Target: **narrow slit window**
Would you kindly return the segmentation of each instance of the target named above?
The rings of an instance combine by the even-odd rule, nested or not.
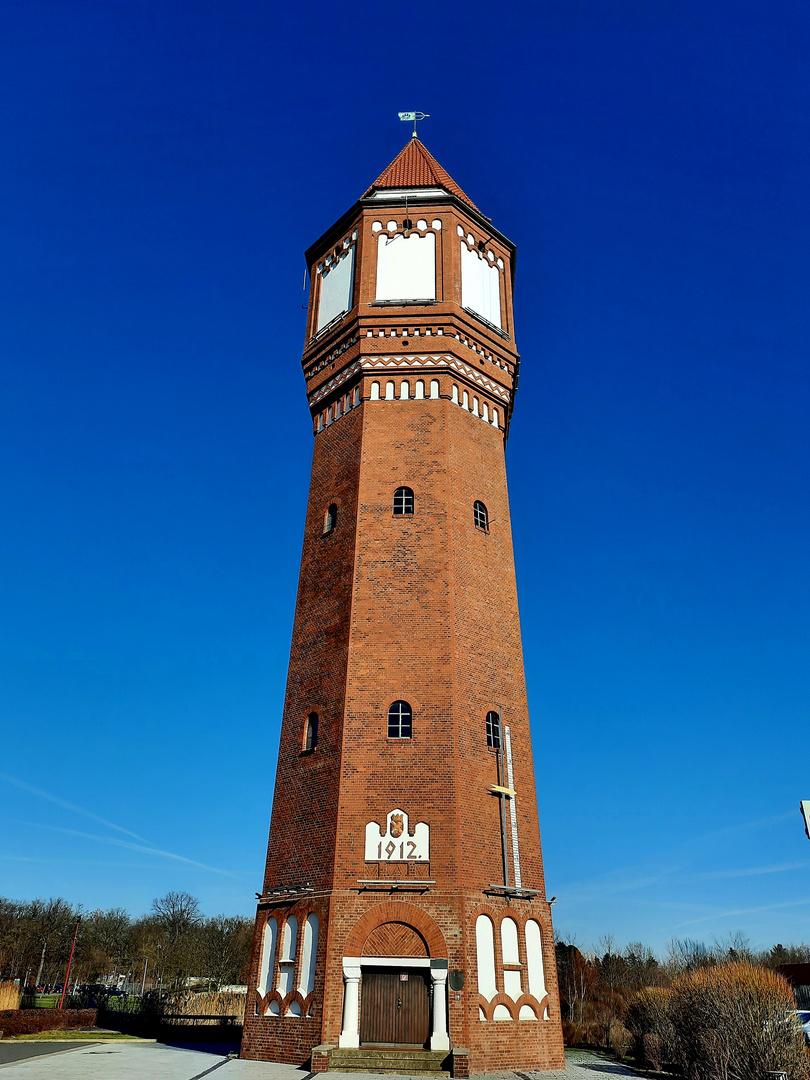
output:
[[[411,706],[406,701],[394,701],[388,709],[388,737],[398,739],[410,739],[412,735],[412,713]]]
[[[474,501],[474,521],[476,528],[485,532],[489,532],[489,521],[487,508],[481,500]]]
[[[328,535],[336,528],[337,518],[337,507],[334,503],[329,505],[324,518],[323,535]]]
[[[488,748],[495,750],[500,750],[501,746],[500,723],[500,717],[498,711],[489,711],[486,715],[486,739]]]
[[[394,516],[413,515],[415,503],[413,490],[407,487],[400,487],[394,492],[393,509]]]
[[[309,751],[314,750],[318,743],[319,717],[316,712],[311,712],[308,717],[306,727],[304,743],[304,750]]]

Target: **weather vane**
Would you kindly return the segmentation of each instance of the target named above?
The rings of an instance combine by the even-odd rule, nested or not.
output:
[[[413,127],[412,138],[418,138],[417,127],[417,122],[427,118],[431,115],[417,111],[411,112],[399,112],[398,115],[400,121],[413,121]]]

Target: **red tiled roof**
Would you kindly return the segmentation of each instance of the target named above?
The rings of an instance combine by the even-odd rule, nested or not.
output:
[[[367,190],[362,197],[368,197],[374,190],[393,188],[428,187],[441,187],[457,196],[474,209],[479,210],[465,193],[418,139],[412,137],[409,142]]]

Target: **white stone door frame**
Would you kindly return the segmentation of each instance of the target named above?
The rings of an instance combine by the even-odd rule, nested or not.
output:
[[[359,988],[362,975],[362,967],[429,968],[432,982],[432,1007],[430,1045],[431,1050],[450,1050],[447,1021],[446,986],[448,974],[448,961],[443,959],[404,957],[343,957],[342,964],[344,983],[343,1022],[338,1044],[340,1048],[358,1048],[360,1044],[359,1037]]]

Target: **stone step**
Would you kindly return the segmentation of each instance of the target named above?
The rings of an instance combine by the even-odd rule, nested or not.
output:
[[[358,1049],[336,1049],[330,1054],[329,1071],[403,1074],[426,1074],[432,1076],[450,1076],[449,1072],[442,1067],[449,1055],[443,1051],[428,1051],[415,1049],[377,1048],[362,1048]]]
[[[361,1073],[403,1075],[423,1075],[431,1077],[450,1077],[451,1073],[446,1070],[417,1066],[413,1062],[397,1064],[377,1064],[369,1063],[365,1064],[331,1063],[328,1072]]]

